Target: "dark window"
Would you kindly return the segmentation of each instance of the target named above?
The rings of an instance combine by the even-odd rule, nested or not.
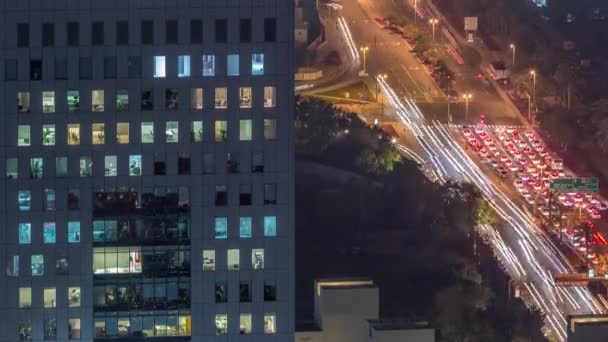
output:
[[[211,174],[215,173],[215,169],[214,156],[212,153],[205,153],[203,157],[203,172],[206,174]]]
[[[215,188],[215,205],[218,206],[225,206],[228,204],[228,200],[227,187],[224,185],[216,185]]]
[[[104,78],[107,79],[116,79],[117,75],[117,58],[114,56],[105,57],[104,58]]]
[[[169,44],[177,44],[178,40],[178,24],[176,20],[168,20],[166,23],[166,43]]]
[[[42,46],[45,47],[50,47],[54,46],[55,38],[55,28],[53,23],[43,23],[42,28]]]
[[[276,199],[277,194],[276,191],[276,184],[272,183],[268,183],[264,185],[264,204],[276,204],[277,200]]]
[[[263,173],[264,171],[264,160],[263,153],[259,152],[254,152],[252,158],[252,172],[255,173]]]
[[[82,80],[91,80],[92,78],[92,61],[91,57],[80,57],[79,62],[79,78]]]
[[[141,78],[141,56],[131,56],[129,57],[128,58],[128,77],[131,79],[137,79]]]
[[[216,281],[215,286],[215,302],[218,303],[223,303],[227,302],[228,298],[227,299],[228,295],[225,281]]]
[[[165,97],[166,109],[169,110],[177,110],[179,106],[179,100],[178,93],[177,89],[173,88],[167,88],[166,90]]]
[[[243,18],[241,19],[240,20],[240,42],[243,43],[247,43],[251,42],[252,38],[252,22],[250,18]]]
[[[264,281],[264,301],[275,301],[276,299],[276,283],[273,281]]]
[[[118,21],[116,24],[116,45],[127,45],[129,40],[129,31],[128,22],[126,21]]]
[[[67,80],[67,58],[63,57],[56,57],[55,60],[55,66],[54,71],[55,75],[54,75],[56,80]]]
[[[203,41],[203,28],[202,21],[200,20],[192,20],[190,24],[190,43],[193,44],[201,44]]]
[[[227,19],[216,19],[215,22],[215,42],[218,43],[226,43],[228,39],[227,24]]]
[[[141,101],[141,110],[150,111],[154,109],[153,98],[153,94],[152,90],[142,90]]]
[[[180,154],[178,157],[178,175],[186,175],[190,174],[191,165],[190,156],[188,155]]]
[[[264,21],[264,41],[267,42],[275,42],[276,40],[276,18],[265,18]]]
[[[69,189],[68,194],[67,201],[67,205],[69,210],[77,210],[81,207],[79,206],[80,196],[80,190],[78,189]]]
[[[104,35],[104,23],[102,22],[93,22],[92,25],[92,38],[91,36],[92,45],[96,46],[99,45],[104,45],[105,38]]]
[[[5,80],[8,81],[17,81],[18,63],[16,59],[8,59],[6,60],[5,61]]]
[[[166,167],[165,162],[161,161],[155,161],[154,164],[154,175],[165,175],[166,173]]]
[[[238,173],[239,171],[239,164],[237,160],[233,157],[234,156],[230,153],[227,154],[226,167],[226,172],[229,173]]]
[[[247,206],[251,205],[252,201],[252,196],[251,185],[249,184],[241,184],[239,188],[239,205],[243,206]]]
[[[251,286],[251,281],[241,281],[239,285],[239,289],[240,297],[239,295],[240,302],[251,302],[252,295]]]
[[[30,80],[41,80],[42,78],[42,61],[40,60],[31,60],[30,63]]]
[[[68,22],[67,25],[67,45],[70,46],[79,46],[80,42],[80,38],[79,23],[77,22]]]
[[[154,43],[154,30],[153,21],[149,20],[143,20],[141,26],[141,36],[142,44],[150,45]]]
[[[29,47],[29,24],[25,23],[18,23],[17,26],[17,47],[23,48],[25,47]]]

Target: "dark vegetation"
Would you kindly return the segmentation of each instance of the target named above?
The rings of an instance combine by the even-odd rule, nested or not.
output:
[[[381,316],[430,320],[438,330],[438,341],[544,341],[541,331],[542,317],[536,312],[529,312],[521,302],[508,300],[507,281],[487,248],[477,241],[472,227],[479,221],[490,222],[496,220],[477,189],[468,184],[449,183],[442,185],[428,181],[414,163],[400,158],[387,138],[378,130],[367,126],[353,114],[345,113],[320,100],[299,98],[297,102],[297,158],[299,162],[311,160],[362,175],[351,182],[342,182],[322,174],[296,174],[296,216],[298,318],[303,321],[312,317],[312,283],[314,279],[329,277],[371,277],[381,288]]]

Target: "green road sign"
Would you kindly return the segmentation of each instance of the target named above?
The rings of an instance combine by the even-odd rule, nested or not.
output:
[[[590,177],[588,178],[559,178],[550,180],[550,189],[553,190],[571,192],[598,192],[598,177]]]

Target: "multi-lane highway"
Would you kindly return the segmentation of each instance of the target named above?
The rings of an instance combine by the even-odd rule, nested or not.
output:
[[[349,52],[354,54],[359,46],[368,45],[377,51],[370,53],[367,60],[367,69],[370,74],[389,73],[388,79],[375,78],[375,82],[390,105],[394,108],[396,116],[417,142],[417,153],[401,146],[405,153],[413,154],[420,163],[423,158],[434,178],[441,182],[451,179],[473,183],[477,186],[505,223],[498,227],[484,226],[478,227],[479,232],[493,247],[503,267],[525,292],[523,298],[527,304],[536,306],[546,314],[547,330],[560,340],[566,340],[566,315],[577,313],[602,313],[608,310],[607,302],[602,298],[594,297],[587,288],[582,286],[564,287],[555,286],[552,275],[556,273],[574,272],[568,260],[536,224],[530,214],[524,211],[484,174],[458,143],[450,130],[428,113],[423,113],[416,101],[424,101],[440,95],[432,79],[406,47],[405,42],[399,42],[400,37],[392,35],[374,23],[360,2],[349,0],[344,3],[340,21],[345,28],[344,36],[348,38]],[[498,113],[489,115],[490,119],[509,123],[516,119],[516,113]]]

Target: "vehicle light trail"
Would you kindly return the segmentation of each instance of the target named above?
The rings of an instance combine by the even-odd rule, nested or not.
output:
[[[346,43],[349,51],[353,60],[358,67],[360,58],[358,50],[354,41],[349,27],[344,17],[340,16],[337,19],[338,25]]]
[[[411,99],[400,99],[385,80],[377,79],[380,88],[385,95],[390,105],[394,107],[398,118],[413,135],[424,151],[424,158],[430,161],[435,173],[443,177],[472,183],[478,187],[484,197],[506,223],[499,227],[482,226],[476,228],[482,237],[486,238],[494,250],[497,257],[508,274],[527,290],[527,296],[522,297],[527,304],[532,303],[545,313],[546,326],[560,340],[566,340],[566,329],[565,318],[567,314],[599,313],[606,312],[606,305],[605,301],[595,299],[586,287],[556,287],[551,274],[569,272],[575,269],[561,252],[535,223],[530,215],[509,198],[506,193],[493,183],[458,143],[450,131],[443,125],[436,121],[427,121],[418,107]]]

